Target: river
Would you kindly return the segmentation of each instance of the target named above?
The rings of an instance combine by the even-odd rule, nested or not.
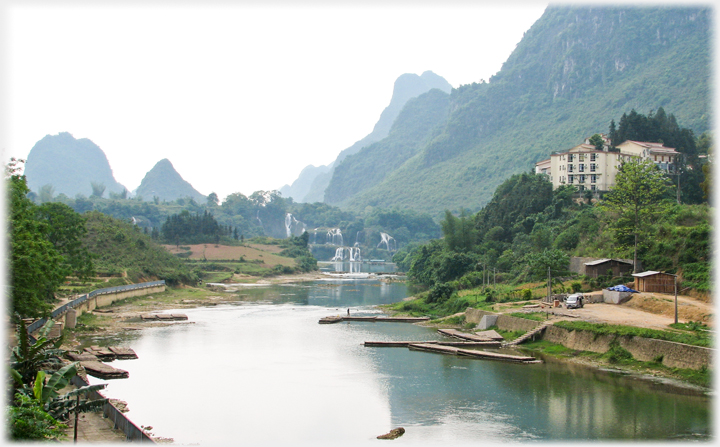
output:
[[[378,313],[374,305],[399,301],[408,294],[405,284],[351,279],[278,286],[256,286],[239,289],[236,302],[214,306],[177,310],[188,315],[190,323],[143,329],[126,335],[120,342],[134,349],[140,359],[114,361],[112,365],[130,372],[130,379],[104,381],[92,378],[92,383],[109,383],[105,395],[127,401],[130,418],[138,425],[152,426],[153,435],[173,438],[176,444],[224,445],[232,443],[255,445],[355,445],[381,442],[375,437],[401,425],[407,432],[393,444],[433,445],[547,440],[624,440],[709,439],[711,432],[711,400],[707,397],[668,392],[668,387],[610,372],[556,362],[521,365],[410,351],[405,348],[365,348],[362,343],[368,340],[431,340],[441,338],[431,329],[405,323],[346,322],[329,325],[317,324],[320,317],[346,313],[349,307],[354,315]],[[117,344],[119,340],[98,338],[96,344]]]

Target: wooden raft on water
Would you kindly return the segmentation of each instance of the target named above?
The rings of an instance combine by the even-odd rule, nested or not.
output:
[[[129,378],[129,374],[127,371],[115,368],[99,361],[81,361],[80,365],[84,367],[87,373],[92,376],[103,379]]]
[[[93,346],[84,348],[84,354],[89,354],[95,356],[95,360],[102,360],[100,361],[119,359],[137,359],[138,357],[136,353],[131,348],[123,347],[114,347],[116,346],[106,347]],[[68,355],[72,360],[73,358],[70,353]],[[86,360],[84,359],[76,359],[79,360]]]
[[[502,344],[498,341],[482,341],[478,342],[472,341],[459,341],[455,342],[451,341],[366,341],[363,346],[370,347],[407,347],[411,344],[420,344],[424,343],[429,344],[435,344],[445,346],[468,347],[476,347],[499,348]]]
[[[175,321],[188,320],[187,315],[183,314],[143,314],[139,316],[143,320],[155,320],[155,321],[159,320],[164,321]]]
[[[324,317],[319,320],[319,324],[328,324],[337,323],[343,321],[358,321],[381,322],[401,322],[412,323],[424,321],[429,321],[430,317],[388,317],[366,316],[344,316],[339,315],[333,316]]]
[[[485,351],[464,349],[455,347],[426,343],[420,343],[407,345],[410,350],[414,350],[428,352],[433,352],[452,355],[459,355],[483,359],[493,360],[497,360],[528,364],[529,363],[542,363],[542,361],[530,356],[519,356]]]

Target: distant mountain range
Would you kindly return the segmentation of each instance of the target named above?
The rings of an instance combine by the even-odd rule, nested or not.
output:
[[[352,155],[346,153],[323,171],[306,168],[302,175],[330,178],[321,195],[316,191],[305,197],[357,211],[371,207],[412,209],[440,216],[445,209],[456,211],[463,207],[470,211],[477,210],[487,203],[498,185],[513,174],[531,170],[535,162],[548,157],[551,152],[570,148],[595,133],[606,133],[611,120],[618,122],[622,114],[634,110],[646,114],[662,106],[666,112],[674,114],[680,126],[692,129],[697,135],[709,129],[712,122],[710,93],[712,9],[707,7],[683,6],[638,7],[634,6],[549,6],[543,15],[526,33],[500,71],[487,82],[468,84],[452,90],[449,95],[427,92],[405,103],[403,112],[397,114],[388,133],[378,140],[357,142],[353,147],[362,146]]]
[[[113,194],[123,194],[127,189],[115,180],[108,160],[103,150],[87,138],[75,139],[69,132],[62,132],[57,135],[48,135],[36,143],[27,157],[24,172],[29,188],[38,195],[44,187],[53,196],[63,194],[71,198],[81,195],[87,197],[100,191],[100,197],[107,197]],[[171,201],[181,198],[189,197],[199,202],[204,202],[205,198],[177,173],[169,160],[163,158],[146,175],[135,194],[142,196],[145,201],[152,201],[156,197],[160,200]]]
[[[327,188],[333,175],[335,166],[339,165],[347,156],[357,153],[363,148],[388,136],[393,123],[407,102],[412,99],[432,89],[438,89],[447,93],[452,90],[452,86],[442,77],[429,70],[419,75],[407,73],[400,76],[394,83],[393,93],[390,103],[383,111],[372,132],[349,147],[341,151],[335,161],[329,165],[316,167],[311,164],[302,170],[298,178],[290,185],[285,185],[279,190],[284,197],[291,197],[297,202],[322,202]]]
[[[126,188],[115,180],[105,153],[88,138],[76,139],[69,133],[62,132],[57,135],[47,135],[35,144],[28,155],[25,165],[24,173],[26,177],[28,186],[33,192],[38,193],[44,187],[52,189],[53,195],[64,194],[71,198],[79,194],[89,197],[93,192],[92,184],[104,187],[104,194],[112,193],[122,193]]]
[[[194,189],[190,183],[184,180],[174,168],[171,162],[167,159],[162,159],[145,175],[140,185],[135,192],[135,195],[142,197],[146,201],[155,199],[156,198],[162,201],[171,201],[181,198],[189,197],[198,202],[204,202],[206,197]]]

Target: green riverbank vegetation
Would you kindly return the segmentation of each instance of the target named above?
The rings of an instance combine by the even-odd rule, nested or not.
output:
[[[657,170],[654,164],[630,161],[625,163],[618,177],[618,186],[605,193],[578,192],[573,186],[563,186],[554,190],[545,175],[526,173],[513,176],[498,187],[490,203],[473,215],[462,210],[457,216],[447,210],[441,226],[444,237],[396,254],[393,260],[404,269],[415,288],[415,300],[396,304],[392,310],[413,314],[446,315],[459,311],[465,306],[491,310],[501,303],[517,303],[546,296],[549,275],[553,293],[587,292],[618,284],[632,284],[632,276],[590,278],[569,272],[570,256],[584,257],[634,259],[635,253],[644,270],[663,271],[678,275],[680,290],[708,300],[711,289],[710,273],[710,206],[696,195],[697,204],[678,204],[676,189],[671,178],[658,172],[653,176],[642,175],[647,170]],[[646,188],[653,193],[642,198],[642,204],[636,204],[627,198],[630,194],[624,185],[629,182],[636,189]],[[617,208],[638,206],[638,216],[621,216]],[[700,177],[695,173],[695,188],[699,189]]]

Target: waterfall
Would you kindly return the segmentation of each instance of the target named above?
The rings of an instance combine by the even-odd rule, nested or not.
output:
[[[331,257],[331,261],[342,261],[344,256],[344,247],[338,247],[336,250],[335,256],[332,258]]]
[[[290,238],[292,234],[291,227],[293,220],[295,220],[291,213],[287,213],[285,217],[285,225],[287,238]]]
[[[343,237],[340,228],[335,228],[327,231],[326,239],[328,244],[333,245],[343,246]]]
[[[299,236],[306,231],[306,226],[303,222],[299,221],[290,213],[286,213],[285,220],[285,224],[287,239],[294,235],[295,236]]]
[[[338,247],[335,252],[335,255],[331,259],[331,261],[343,261],[347,259],[350,262],[358,262],[362,260],[360,248],[356,247]],[[347,251],[347,256],[345,255]]]
[[[257,210],[256,218],[262,228],[263,224],[260,218],[259,214],[259,210]]]
[[[396,251],[397,249],[397,245],[395,239],[386,233],[381,233],[381,240],[377,247],[378,248],[382,247],[380,246],[384,244],[385,244],[386,250],[391,251]]]
[[[356,233],[356,239],[354,245],[355,247],[359,247],[361,244],[365,242],[365,232],[362,230],[361,230]]]

